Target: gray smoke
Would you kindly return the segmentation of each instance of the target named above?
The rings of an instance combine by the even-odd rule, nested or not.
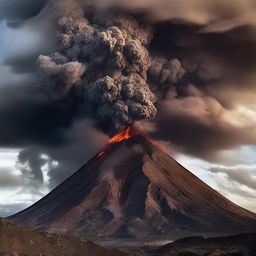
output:
[[[157,93],[153,92],[158,85],[165,84],[174,84],[180,81],[185,73],[181,63],[178,59],[160,59],[150,55],[149,48],[152,37],[152,25],[141,23],[130,15],[118,14],[105,11],[91,11],[87,8],[85,17],[63,17],[59,19],[56,40],[57,51],[47,56],[40,56],[38,62],[43,75],[41,85],[42,89],[55,99],[64,99],[74,95],[74,92],[83,103],[84,110],[90,117],[94,117],[98,123],[105,123],[119,130],[131,125],[134,121],[154,119],[156,112]]]
[[[181,63],[178,59],[174,59],[168,60],[161,58],[154,58],[152,62],[152,66],[150,67],[149,74],[153,80],[154,81],[159,84],[167,83],[171,84],[175,84],[181,80],[185,73],[185,71]]]
[[[34,180],[40,183],[43,183],[43,174],[42,167],[46,162],[46,160],[41,157],[41,153],[31,148],[31,149],[24,150],[19,154],[18,161],[19,168],[25,177],[29,177],[29,178]]]
[[[81,77],[84,73],[86,69],[85,65],[77,61],[64,63],[66,62],[59,58],[63,57],[56,54],[55,53],[54,57],[44,56],[39,56],[38,60],[41,68],[45,75],[42,81],[42,85],[44,88],[44,90],[50,93],[52,97],[57,99],[65,97],[72,86],[78,85],[81,80]]]

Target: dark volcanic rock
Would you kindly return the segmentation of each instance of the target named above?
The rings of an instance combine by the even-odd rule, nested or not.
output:
[[[134,254],[122,252],[117,250],[106,249],[91,242],[77,237],[69,237],[64,235],[50,234],[51,233],[33,232],[10,223],[5,220],[0,218],[0,256],[130,256]]]
[[[167,154],[141,135],[136,135],[126,140],[113,144],[107,148],[105,152],[93,158],[78,171],[41,200],[27,209],[9,218],[12,221],[30,229],[50,232],[85,236],[89,238],[102,237],[135,237],[143,239],[156,236],[171,239],[193,234],[205,234],[218,235],[248,232],[256,232],[256,215],[236,205],[222,196],[180,165]]]
[[[164,246],[156,252],[156,255],[167,256],[193,256],[191,255],[200,256],[256,256],[256,234],[241,234],[237,235],[225,237],[208,238],[208,239],[201,237],[189,237],[175,241],[175,242],[168,244]]]

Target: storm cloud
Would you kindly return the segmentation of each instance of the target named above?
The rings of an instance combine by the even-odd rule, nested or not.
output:
[[[139,0],[135,1],[125,0],[98,0],[94,1],[98,8],[103,8],[118,7],[134,13],[143,13],[147,19],[154,22],[159,21],[163,22],[164,21],[173,20],[175,21],[180,20],[186,23],[196,24],[205,26],[203,30],[209,32],[216,31],[222,32],[244,25],[255,25],[255,19],[254,19],[256,7],[254,0],[234,0],[231,5],[230,0],[190,0],[192,1],[184,0],[162,0],[158,1],[150,0]],[[82,0],[77,0],[81,3],[85,1]]]
[[[35,0],[37,1],[31,0],[21,0],[23,1],[17,0],[2,0],[0,4],[0,20],[4,19],[8,21],[9,25],[14,26],[16,26],[22,22],[38,14],[43,8],[46,2],[46,0]]]

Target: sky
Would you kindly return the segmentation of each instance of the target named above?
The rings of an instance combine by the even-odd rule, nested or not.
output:
[[[154,6],[154,1],[94,1],[97,12],[88,15],[87,1],[55,1],[3,0],[0,4],[0,198],[0,216],[4,217],[24,209],[45,195],[80,167],[101,149],[108,138],[131,123],[167,148],[171,156],[205,182],[230,200],[256,213],[256,93],[256,42],[255,5],[253,0],[235,1],[231,6],[229,1],[188,1],[162,0],[158,6]],[[119,7],[118,15],[105,12],[105,8]],[[138,22],[138,13],[143,19]],[[68,17],[59,21],[63,16]]]

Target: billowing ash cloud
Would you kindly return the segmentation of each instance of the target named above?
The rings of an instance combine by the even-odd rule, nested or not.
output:
[[[108,123],[110,127],[115,126],[117,130],[131,125],[135,121],[155,118],[156,112],[155,104],[158,98],[152,90],[162,91],[161,84],[174,84],[180,81],[185,73],[179,60],[175,59],[168,60],[151,56],[149,50],[149,46],[152,36],[152,25],[139,23],[136,19],[128,15],[92,11],[84,17],[75,18],[69,17],[63,17],[58,22],[58,29],[56,40],[58,51],[46,56],[40,56],[38,60],[43,76],[41,87],[55,99],[63,99],[77,94],[78,99],[84,102],[84,107],[90,117],[94,116],[98,123]]]

